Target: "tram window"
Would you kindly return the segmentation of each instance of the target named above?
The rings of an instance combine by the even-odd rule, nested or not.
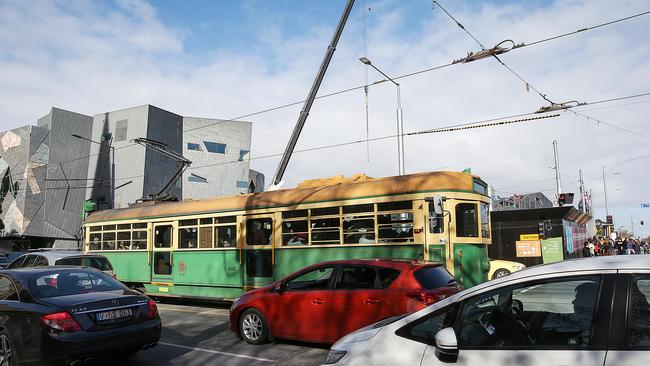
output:
[[[300,210],[286,211],[282,212],[282,217],[283,219],[294,218],[299,218],[306,217],[308,216],[308,212],[305,208],[305,210]]]
[[[91,233],[90,236],[90,240],[89,249],[92,250],[101,250],[101,233]]]
[[[131,232],[129,231],[121,231],[117,232],[117,249],[120,250],[126,250],[130,249]]]
[[[380,212],[377,214],[378,230],[378,242],[383,243],[414,242],[413,229],[413,222],[412,201],[401,201],[399,202],[381,203],[377,205],[379,211],[391,211],[384,213]],[[394,212],[400,210],[403,212]]]
[[[213,218],[201,218],[200,220],[200,224],[203,225],[211,225],[213,222]]]
[[[370,212],[370,213],[374,212],[374,205],[372,204],[365,204],[361,205],[343,206],[343,212],[344,214],[351,213],[361,213]]]
[[[213,230],[211,226],[209,227],[200,227],[199,230],[199,248],[212,248],[213,246]]]
[[[142,229],[142,228],[146,229],[147,228],[147,224],[145,223],[134,223],[133,225],[133,229]]]
[[[272,219],[268,218],[263,218],[259,219],[249,219],[246,221],[247,239],[247,245],[267,245],[271,243],[273,230],[272,229],[273,224]]]
[[[236,246],[236,225],[228,225],[226,226],[219,226],[215,227],[216,236],[217,240],[217,247],[225,248],[232,247]]]
[[[481,236],[484,238],[490,238],[490,234],[489,213],[489,204],[485,203],[481,203],[480,205],[481,209]]]
[[[236,221],[236,216],[230,216],[226,217],[216,217],[215,220],[215,224],[231,223],[235,223]]]
[[[198,220],[196,219],[191,219],[187,220],[180,220],[179,222],[179,226],[194,226],[198,224]]]
[[[179,248],[186,249],[196,249],[197,247],[198,238],[197,227],[190,227],[188,228],[179,228]]]
[[[455,208],[456,220],[456,237],[478,237],[478,218],[477,205],[473,203],[458,203]]]
[[[323,219],[313,219],[310,221],[311,229],[311,243],[315,245],[323,245],[340,244],[340,218],[325,218]]]
[[[284,221],[282,224],[282,244],[290,246],[303,245],[307,245],[308,224],[307,220],[295,220],[293,221]]]
[[[171,252],[154,252],[154,274],[161,275],[169,275],[172,273],[171,258]]]
[[[344,238],[344,244],[354,244],[375,243],[375,227],[374,216],[347,216],[343,218]]]
[[[131,249],[134,250],[142,250],[147,248],[147,231],[133,231],[132,234],[132,240]]]
[[[102,236],[102,243],[103,241],[102,248],[104,250],[115,250],[115,233],[113,232],[109,232],[107,233],[103,233]]]
[[[103,231],[114,231],[116,229],[116,225],[104,225],[102,228]]]
[[[91,226],[90,228],[90,232],[97,232],[102,230],[102,226]]]
[[[323,208],[311,209],[311,216],[322,216],[335,215],[339,215],[339,207],[325,207],[327,208]]]
[[[378,209],[378,211],[386,211],[411,210],[413,209],[412,205],[412,201],[401,201],[397,202],[377,203]]]
[[[164,226],[159,226],[155,228],[155,235],[154,246],[157,248],[167,248],[171,247],[172,225],[166,225]]]
[[[118,230],[130,230],[131,228],[131,224],[118,224],[117,227]]]

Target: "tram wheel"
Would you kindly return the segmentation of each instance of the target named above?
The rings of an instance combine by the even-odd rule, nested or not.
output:
[[[266,343],[269,337],[268,323],[262,313],[255,309],[247,309],[241,315],[239,323],[239,333],[247,343],[259,345],[260,344]]]

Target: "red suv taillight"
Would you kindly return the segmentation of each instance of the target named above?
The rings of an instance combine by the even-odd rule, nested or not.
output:
[[[406,293],[406,296],[411,299],[415,300],[428,306],[432,304],[445,298],[446,295],[431,291],[420,290],[418,291],[410,292]]]
[[[152,300],[149,300],[148,306],[148,310],[147,317],[150,318],[154,318],[158,313],[157,307],[156,303]]]
[[[78,322],[67,312],[64,311],[45,315],[41,317],[42,322],[49,327],[54,329],[66,332],[78,331],[82,329]]]

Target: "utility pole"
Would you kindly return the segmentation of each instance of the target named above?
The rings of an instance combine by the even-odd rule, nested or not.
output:
[[[633,215],[630,216],[631,220],[631,228],[632,232],[631,233],[633,237],[634,235],[634,224]]]
[[[606,216],[609,216],[608,207],[607,195],[607,191],[605,175],[605,168],[603,165],[602,170],[603,183],[604,191],[604,197],[606,213]]]
[[[555,139],[553,142],[554,153],[555,163],[555,167],[554,167],[556,174],[556,182],[557,196],[559,199],[559,194],[562,193],[561,190],[561,183],[560,172],[559,159],[557,147],[557,142]]]
[[[584,183],[581,169],[579,169],[580,190],[580,194],[582,203],[582,211],[583,213],[587,213],[586,204],[586,193],[584,187]]]

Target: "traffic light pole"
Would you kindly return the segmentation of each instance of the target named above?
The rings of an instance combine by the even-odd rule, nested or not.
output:
[[[604,191],[604,197],[606,213],[606,216],[609,216],[608,207],[607,195],[607,191],[605,175],[605,168],[606,167],[602,166],[602,172]]]
[[[557,196],[558,200],[559,200],[559,196],[561,192],[561,187],[560,170],[558,153],[557,146],[557,142],[555,139],[553,142],[554,153],[555,163],[556,182]]]

